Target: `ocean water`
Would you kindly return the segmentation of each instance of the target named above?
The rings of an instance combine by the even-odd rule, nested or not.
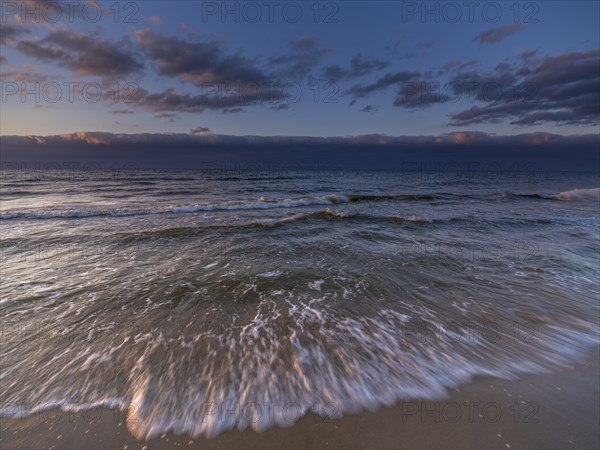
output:
[[[78,410],[106,406],[128,410],[128,427],[139,438],[168,432],[212,436],[231,428],[262,430],[274,425],[289,425],[311,410],[330,418],[403,400],[443,398],[448,388],[464,384],[479,374],[513,378],[523,373],[538,373],[570,365],[598,343],[600,280],[600,177],[598,173],[482,173],[476,174],[363,172],[149,171],[83,173],[4,171],[2,181],[0,214],[1,260],[1,312],[0,380],[3,416],[25,415],[56,406]]]

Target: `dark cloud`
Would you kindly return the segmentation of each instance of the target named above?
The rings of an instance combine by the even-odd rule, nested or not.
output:
[[[242,112],[244,111],[244,109],[239,107],[233,107],[231,108],[222,108],[220,112],[224,114],[232,114]]]
[[[427,49],[431,48],[436,42],[436,39],[430,39],[432,40],[423,41],[418,43],[417,46],[418,48]]]
[[[206,127],[198,126],[190,130],[190,133],[193,135],[203,134],[206,133],[210,133],[210,129]]]
[[[443,75],[453,71],[461,72],[468,68],[473,67],[477,65],[477,61],[473,59],[465,62],[458,60],[452,60],[443,65],[439,71],[438,70],[438,75]]]
[[[517,83],[517,77],[509,71],[499,69],[495,72],[482,74],[475,72],[457,73],[448,81],[443,83],[430,75],[416,76],[401,83],[397,94],[393,101],[394,106],[403,107],[409,109],[423,108],[438,103],[456,102],[463,99],[468,102],[497,100],[498,91],[503,95],[510,95],[505,89]]]
[[[165,36],[143,28],[135,33],[140,46],[156,68],[159,74],[163,76],[178,78],[183,81],[199,86],[209,84],[261,84],[269,80],[267,74],[257,67],[254,61],[246,58],[239,54],[230,54],[217,41],[199,42],[191,42],[171,36]]]
[[[28,33],[29,31],[26,27],[13,25],[6,23],[2,23],[0,34],[0,45],[13,45],[16,39],[19,35]]]
[[[525,28],[522,22],[516,22],[511,24],[501,27],[494,28],[481,33],[475,38],[481,44],[490,44],[499,42],[509,36]]]
[[[155,68],[159,75],[177,79],[194,85],[196,89],[192,92],[180,92],[171,87],[158,92],[151,92],[143,88],[137,89],[135,102],[137,106],[156,112],[176,112],[201,113],[207,110],[217,110],[223,113],[234,113],[243,111],[242,107],[263,104],[278,109],[290,107],[281,105],[291,94],[284,90],[291,84],[304,78],[329,50],[319,48],[317,39],[313,36],[305,36],[290,43],[291,54],[271,59],[270,71],[262,67],[257,60],[248,58],[239,53],[231,53],[216,41],[183,40],[176,37],[162,35],[146,29],[136,31],[138,44]]]
[[[530,59],[538,53],[538,50],[528,50],[530,51],[525,51],[521,53],[520,58],[524,60],[528,60]]]
[[[389,73],[378,79],[374,82],[369,84],[358,84],[347,90],[346,93],[354,97],[364,97],[375,92],[381,91],[391,86],[397,85],[396,86],[414,79],[416,79],[420,76],[418,72],[414,72],[400,71],[402,72]]]
[[[367,105],[358,111],[363,112],[369,113],[378,111],[378,107],[377,107],[374,105]]]
[[[217,135],[207,132],[196,134],[121,134],[80,132],[65,135],[45,136],[0,136],[4,166],[26,167],[48,163],[79,164],[95,163],[95,167],[121,162],[133,167],[160,168],[203,168],[210,164],[292,164],[302,167],[326,166],[342,169],[369,169],[398,170],[419,167],[437,167],[441,164],[462,164],[471,170],[493,164],[494,171],[503,168],[514,173],[515,163],[533,168],[553,170],[588,170],[600,164],[600,137],[596,134],[562,136],[548,133],[534,133],[511,136],[500,136],[479,132],[464,131],[437,136],[390,136],[375,134],[346,137],[246,136]]]
[[[321,52],[314,49],[316,42],[306,37],[292,45],[300,49],[288,60],[279,59],[280,66],[276,72],[270,72],[260,66],[256,60],[250,59],[239,53],[230,53],[218,41],[190,41],[162,35],[146,29],[135,32],[138,42],[160,75],[177,79],[192,84],[198,88],[193,94],[176,92],[172,87],[160,92],[153,93],[140,89],[139,105],[155,111],[175,111],[200,113],[207,109],[216,109],[225,112],[238,112],[242,106],[279,102],[284,96],[283,87],[288,83],[304,76],[314,65],[313,57]]]
[[[116,110],[112,110],[111,113],[114,114],[134,114],[134,112],[130,110],[124,109],[120,109]]]
[[[302,37],[295,41],[290,42],[291,54],[273,57],[271,57],[269,61],[271,65],[276,66],[272,76],[283,83],[297,82],[303,80],[320,62],[323,57],[333,53],[333,50],[328,48],[319,48],[319,44],[317,38],[311,35]]]
[[[485,72],[453,70],[462,66],[458,61],[452,61],[443,66],[442,71],[454,73],[448,81],[441,82],[430,75],[407,77],[401,81],[393,105],[408,109],[417,109],[440,103],[456,103],[458,108],[466,103],[477,104],[465,110],[451,114],[451,125],[462,126],[479,123],[498,123],[506,120],[515,125],[535,125],[548,122],[575,125],[592,125],[600,123],[600,50],[585,52],[571,52],[552,57],[534,58],[533,52],[519,58],[514,62],[502,62],[491,71]],[[388,84],[381,80],[380,85]],[[364,89],[354,92],[362,93]]]
[[[29,39],[20,41],[16,47],[22,53],[40,60],[55,62],[61,66],[70,69],[74,74],[97,76],[108,79],[121,78],[132,74],[139,73],[143,70],[144,66],[141,60],[136,54],[130,41],[125,38],[118,42],[114,42],[100,39],[94,36],[69,30],[65,28],[59,28],[49,32],[42,40]]]
[[[384,69],[390,65],[389,62],[378,59],[364,59],[361,54],[355,54],[350,61],[351,65],[349,69],[345,69],[339,65],[336,64],[327,66],[323,70],[323,75],[325,78],[334,82],[356,78],[367,75],[375,71]]]
[[[151,92],[141,88],[136,91],[133,105],[156,112],[180,112],[200,114],[207,110],[216,110],[226,113],[238,112],[242,111],[241,106],[248,106],[262,104],[274,106],[285,100],[283,89],[273,87],[268,84],[264,86],[256,85],[235,89],[239,85],[230,86],[208,84],[197,89],[195,94],[178,92],[172,87],[159,92]],[[107,100],[113,98],[110,91],[106,95]]]
[[[306,51],[312,50],[318,48],[318,39],[313,35],[307,35],[301,37],[295,41],[292,42],[291,45],[295,50]]]
[[[506,119],[517,125],[535,125],[548,122],[575,125],[597,125],[600,120],[600,50],[594,50],[587,52],[571,52],[552,57],[547,57],[536,60],[529,58],[520,66],[511,67],[503,73],[504,67],[496,69],[496,80],[502,91],[502,95],[491,95],[482,91],[477,93],[477,99],[485,103],[485,105],[451,115],[453,123],[461,126],[475,123],[494,122]]]

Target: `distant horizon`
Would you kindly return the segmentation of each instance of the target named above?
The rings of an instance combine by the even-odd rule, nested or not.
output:
[[[516,168],[521,171],[533,166],[538,170],[560,170],[577,171],[588,170],[592,167],[600,168],[600,135],[594,134],[571,135],[567,136],[548,133],[525,133],[517,135],[498,135],[476,132],[453,132],[442,135],[396,136],[377,134],[332,137],[294,136],[223,135],[204,131],[198,134],[172,133],[131,133],[83,132],[44,136],[0,136],[2,147],[1,166],[63,163],[98,164],[103,165],[125,160],[139,168],[174,169],[203,169],[215,164],[243,165],[296,165],[300,167],[336,167],[340,169],[397,170],[414,170],[419,167],[444,164],[452,169],[453,165],[478,165],[477,170],[488,170]],[[565,160],[564,154],[572,156]]]

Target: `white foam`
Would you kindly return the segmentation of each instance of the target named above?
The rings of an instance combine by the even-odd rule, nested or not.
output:
[[[286,208],[290,208],[317,205],[328,205],[348,202],[347,197],[332,195],[313,197],[308,196],[281,200],[268,200],[262,197],[255,201],[231,201],[219,203],[198,204],[150,209],[129,210],[117,209],[77,210],[72,209],[56,210],[10,210],[0,213],[0,220],[19,219],[42,219],[65,218],[81,218],[105,216],[111,216],[120,217],[159,214],[174,214],[193,213],[203,211],[217,211],[240,210]]]
[[[570,201],[575,200],[600,200],[600,188],[593,188],[589,189],[575,189],[567,191],[562,192],[552,198],[556,198],[560,200]]]

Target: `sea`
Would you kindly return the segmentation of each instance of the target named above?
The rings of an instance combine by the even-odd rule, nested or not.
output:
[[[263,430],[273,426],[289,426],[310,412],[329,419],[414,399],[444,399],[449,390],[470,383],[477,375],[514,379],[522,374],[549,372],[573,365],[598,344],[600,291],[600,174],[596,172],[493,172],[290,170],[144,170],[42,171],[14,169],[2,172],[0,196],[1,279],[0,412],[5,417],[23,417],[52,409],[90,412],[103,407],[125,413],[128,427],[140,439],[170,433],[210,437],[231,429]]]

